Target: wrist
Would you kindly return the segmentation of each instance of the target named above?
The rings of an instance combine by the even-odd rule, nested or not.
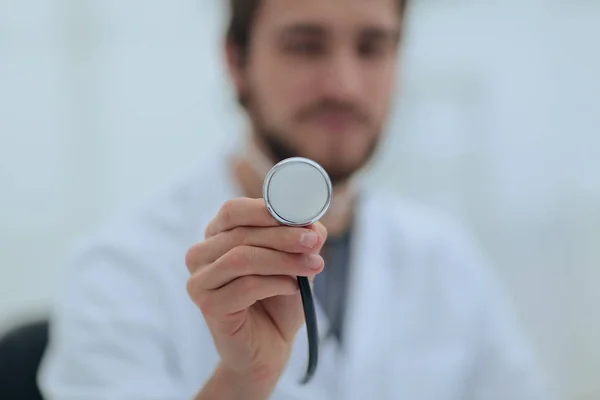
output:
[[[234,382],[236,386],[251,393],[255,392],[260,393],[266,392],[269,394],[276,385],[280,377],[281,371],[277,369],[262,368],[258,368],[251,371],[237,371],[222,364],[220,364],[215,373],[218,379],[228,382]]]
[[[266,371],[260,371],[249,373],[244,373],[231,370],[220,364],[196,400],[230,400],[228,399],[237,400],[242,398],[246,400],[268,400],[278,381],[280,375]]]

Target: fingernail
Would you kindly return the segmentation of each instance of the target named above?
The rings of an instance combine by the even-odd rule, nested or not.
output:
[[[318,237],[317,233],[310,231],[312,232],[306,232],[301,235],[301,244],[306,247],[308,248],[312,248],[316,245],[318,241]]]
[[[319,255],[310,255],[306,257],[307,266],[309,267],[309,268],[317,270],[321,268],[323,261],[322,257]]]

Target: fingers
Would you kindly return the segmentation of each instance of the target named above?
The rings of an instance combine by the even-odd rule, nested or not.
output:
[[[212,290],[220,288],[238,278],[249,275],[271,276],[276,275],[302,276],[309,277],[320,273],[324,266],[324,259],[319,254],[293,254],[265,248],[246,246],[238,246],[211,264],[197,270],[195,274],[202,289],[207,290]]]
[[[319,235],[319,236],[323,238],[323,243],[320,245],[324,244],[328,236],[328,234],[327,230],[323,224],[319,222],[317,222],[306,228],[310,229],[314,229]]]
[[[326,231],[317,227],[307,228],[300,228],[279,226],[265,228],[239,227],[215,235],[202,242],[195,245],[189,250],[186,256],[186,264],[192,274],[199,266],[212,263],[237,246],[248,246],[268,248],[284,252],[300,254],[301,253],[318,252],[326,240]]]
[[[272,227],[280,225],[272,216],[267,209],[263,199],[237,198],[226,202],[221,208],[214,219],[210,222],[206,229],[205,234],[206,238],[211,237],[221,232],[226,231],[241,226],[266,227]]]
[[[205,292],[203,295],[199,296],[200,300],[198,305],[205,316],[221,317],[237,313],[250,307],[258,301],[277,296],[290,296],[298,293],[299,289],[296,278],[288,276],[261,276],[249,275],[236,279],[227,285],[217,290]]]

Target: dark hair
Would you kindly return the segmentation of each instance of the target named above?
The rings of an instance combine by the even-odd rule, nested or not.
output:
[[[261,4],[261,0],[229,0],[231,16],[227,33],[227,41],[237,47],[244,55],[248,48],[252,30],[256,16]],[[399,4],[399,10],[402,15],[409,0],[397,0]]]

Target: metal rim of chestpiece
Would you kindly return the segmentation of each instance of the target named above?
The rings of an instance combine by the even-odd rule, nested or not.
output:
[[[266,206],[273,217],[279,222],[285,225],[298,227],[301,226],[308,226],[320,220],[328,210],[331,204],[332,194],[332,184],[329,176],[322,166],[312,160],[301,157],[292,157],[284,160],[275,165],[268,173],[264,180],[263,189],[263,196]],[[282,167],[294,163],[301,163],[310,165],[320,173],[326,183],[327,191],[327,199],[322,209],[312,218],[306,221],[291,221],[281,216],[274,208],[270,201],[269,194],[270,182],[274,176]]]

